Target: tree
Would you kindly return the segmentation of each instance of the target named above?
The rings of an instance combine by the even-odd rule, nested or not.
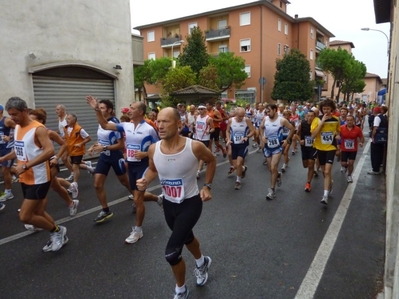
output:
[[[344,101],[348,100],[351,95],[356,92],[362,92],[366,85],[364,79],[367,69],[364,63],[354,59],[350,59],[346,65],[344,71],[344,75],[342,79],[342,91],[344,94]]]
[[[213,65],[210,64],[200,70],[200,74],[197,81],[199,85],[215,90],[219,91],[219,87],[217,83],[219,78],[218,76],[218,72],[217,68]]]
[[[188,43],[184,46],[183,51],[179,56],[178,60],[181,66],[190,66],[192,70],[198,78],[201,69],[209,64],[209,55],[207,52],[207,48],[205,42],[205,38],[202,31],[199,27],[195,27],[191,29],[191,34],[186,37]]]
[[[333,78],[333,83],[331,93],[331,99],[334,99],[335,87],[338,87],[338,98],[340,92],[342,88],[342,81],[344,78],[345,68],[347,64],[350,60],[354,59],[352,54],[347,51],[342,49],[339,47],[337,50],[328,48],[323,49],[320,53],[317,62],[320,67],[325,71],[330,73]]]
[[[277,59],[276,64],[276,68],[275,79],[273,89],[271,96],[273,100],[282,99],[292,101],[305,101],[312,97],[314,83],[309,79],[310,67],[309,62],[304,54],[303,54],[297,49],[292,49],[289,54],[284,55],[283,59]]]
[[[245,71],[245,60],[241,57],[234,56],[234,52],[221,52],[218,56],[214,57],[210,57],[210,64],[216,67],[217,71],[217,79],[216,83],[218,87],[217,89],[222,92],[228,89],[233,86],[238,89],[243,85],[246,78],[248,77]]]

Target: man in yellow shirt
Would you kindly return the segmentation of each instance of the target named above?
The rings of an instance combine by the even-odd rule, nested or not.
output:
[[[321,117],[315,117],[311,125],[311,133],[314,140],[313,146],[317,149],[317,155],[324,177],[324,193],[321,202],[322,203],[327,205],[328,201],[328,197],[332,192],[333,181],[331,177],[331,171],[335,155],[339,153],[340,149],[336,141],[340,139],[339,135],[340,131],[340,122],[338,118],[332,114],[336,109],[335,103],[331,100],[328,99],[321,102],[319,106],[322,113]]]

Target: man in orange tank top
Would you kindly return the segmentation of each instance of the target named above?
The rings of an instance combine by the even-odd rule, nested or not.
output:
[[[58,251],[68,240],[66,234],[67,230],[65,227],[56,225],[53,219],[45,210],[47,198],[47,193],[50,186],[51,177],[50,173],[49,160],[54,154],[54,147],[48,136],[46,129],[42,124],[29,118],[27,105],[25,101],[18,97],[12,97],[7,102],[5,107],[11,118],[16,124],[14,139],[14,151],[0,158],[0,162],[11,159],[17,158],[17,164],[15,171],[19,178],[21,184],[24,197],[20,210],[19,217],[22,222],[26,224],[30,224],[37,228],[48,230],[51,238],[49,243],[43,248],[43,251]]]
[[[220,130],[220,125],[223,120],[222,116],[218,110],[214,109],[213,104],[212,102],[208,102],[207,104],[206,102],[207,113],[210,118],[212,118],[214,125],[215,130],[211,133],[210,138],[210,140],[208,148],[212,151],[212,141],[214,140],[215,142],[216,150],[218,149],[222,150],[223,156],[225,159],[227,155],[226,149],[225,151],[224,147],[220,144],[219,140]]]

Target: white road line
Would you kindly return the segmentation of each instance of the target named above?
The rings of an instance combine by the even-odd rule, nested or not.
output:
[[[369,140],[357,165],[353,174],[354,182],[349,184],[345,192],[335,215],[326,233],[307,273],[294,299],[311,299],[313,298],[319,284],[329,258],[334,246],[350,205],[353,194],[356,188],[360,173],[364,164],[366,157],[364,153],[368,153],[370,145],[370,140]]]
[[[60,219],[56,221],[57,224],[61,224],[69,222],[80,218],[97,211],[101,210],[102,208],[101,206],[97,206],[88,210],[83,211],[76,214],[75,216],[71,217],[67,217]],[[20,233],[1,239],[0,240],[0,246],[27,236],[31,234],[38,232],[36,231],[25,231]],[[126,201],[126,196],[121,198],[120,198],[108,203],[108,206],[112,206]],[[146,191],[150,192],[157,189],[161,188],[161,185],[157,185],[147,189]],[[227,160],[217,164],[217,166],[220,166],[230,162]],[[201,171],[205,173],[205,170]]]

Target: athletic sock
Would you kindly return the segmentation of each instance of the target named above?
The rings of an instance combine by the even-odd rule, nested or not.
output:
[[[241,183],[241,177],[237,176],[236,181],[237,182]]]
[[[199,267],[203,265],[204,263],[204,257],[202,254],[201,257],[198,259],[196,259],[196,263],[197,267]]]
[[[176,285],[175,289],[175,293],[178,294],[183,293],[187,290],[186,289],[185,283],[183,286],[179,287]]]
[[[329,192],[328,190],[324,190],[324,196],[328,196]]]

